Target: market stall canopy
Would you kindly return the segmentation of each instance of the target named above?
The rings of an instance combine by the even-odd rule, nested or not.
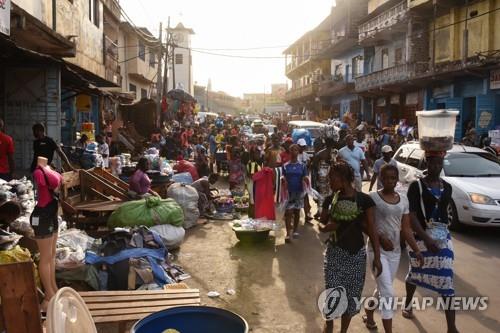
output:
[[[172,89],[167,93],[167,97],[171,99],[177,100],[183,102],[189,102],[196,103],[197,101],[194,97],[185,91],[181,89]]]

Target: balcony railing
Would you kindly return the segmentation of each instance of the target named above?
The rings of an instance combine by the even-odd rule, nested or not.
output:
[[[403,64],[399,65],[358,77],[355,80],[355,90],[359,92],[394,84],[405,82],[418,77],[427,72],[429,67],[428,63],[411,63],[409,64]]]
[[[292,89],[286,92],[285,99],[286,101],[290,101],[309,98],[315,96],[318,90],[319,85],[317,81],[308,85],[301,87]]]
[[[306,54],[297,57],[291,61],[293,62],[289,64],[287,64],[286,69],[286,74],[288,74],[297,69],[308,62],[310,59],[311,61],[311,54]]]
[[[407,0],[405,0],[397,5],[383,12],[377,16],[370,20],[364,23],[359,26],[359,43],[369,38],[375,37],[378,33],[394,26],[401,23],[406,19],[408,11],[408,4]]]
[[[320,96],[327,96],[334,95],[338,93],[345,92],[350,90],[354,90],[354,82],[346,78],[342,75],[332,75],[321,82],[319,87],[318,94]]]
[[[108,37],[104,35],[104,62],[106,73],[106,80],[113,82],[118,85],[121,85],[121,81],[120,68],[118,58],[118,46]]]

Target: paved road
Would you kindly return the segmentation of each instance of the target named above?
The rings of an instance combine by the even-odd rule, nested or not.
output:
[[[202,303],[226,308],[237,312],[247,319],[253,332],[321,332],[322,321],[316,305],[316,300],[323,287],[323,278],[322,267],[324,246],[323,241],[324,236],[319,234],[316,227],[304,226],[301,230],[301,238],[292,244],[284,244],[284,235],[282,231],[276,232],[276,238],[258,246],[244,246],[238,242],[227,222],[210,222],[187,232],[186,240],[179,254],[179,262],[193,277],[186,282],[191,286],[200,288],[203,296]],[[455,288],[458,295],[489,296],[489,308],[482,312],[460,312],[457,316],[458,326],[461,332],[500,332],[500,294],[499,290],[500,260],[500,229],[470,229],[460,234],[454,234],[455,256]],[[416,313],[416,319],[410,321],[403,318],[399,312],[395,315],[394,324],[395,332],[446,332],[444,313],[431,309]],[[404,280],[407,270],[408,260],[404,254],[395,283],[397,296],[404,296]],[[366,332],[359,314],[352,321],[351,332]],[[363,295],[370,296],[374,286],[372,279],[368,273]],[[207,292],[213,290],[220,292],[222,297],[214,300],[205,296]],[[417,295],[433,295],[418,288]],[[237,290],[234,296],[226,294],[227,289]],[[377,314],[376,319],[381,329],[381,319]]]

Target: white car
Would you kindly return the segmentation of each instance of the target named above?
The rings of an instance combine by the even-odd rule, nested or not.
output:
[[[454,145],[453,149],[445,156],[442,174],[442,178],[452,186],[452,201],[448,209],[448,213],[451,224],[450,229],[459,230],[464,224],[478,226],[500,226],[500,164],[497,159],[487,152],[478,148],[459,145]],[[420,149],[418,142],[411,142],[400,147],[393,157],[398,163],[398,167],[400,174],[400,182],[406,184],[424,176],[426,167],[424,156],[424,151]]]

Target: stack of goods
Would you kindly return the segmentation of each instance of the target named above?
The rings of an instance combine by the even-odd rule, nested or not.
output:
[[[0,179],[0,192],[3,192],[5,196],[2,200],[15,201],[21,206],[21,214],[15,221],[10,224],[11,229],[20,234],[26,236],[33,236],[33,231],[30,224],[29,218],[35,206],[35,202],[33,186],[32,182],[23,177],[22,179],[6,182]]]
[[[244,213],[248,212],[249,204],[249,196],[247,195],[243,195],[245,196],[235,197],[234,198],[234,207],[236,210],[237,211]]]
[[[219,196],[218,198],[214,199],[215,208],[218,213],[232,213],[234,209],[234,200],[232,197],[228,196]]]
[[[102,167],[103,165],[103,160],[102,155],[98,153],[98,148],[97,143],[93,142],[86,146],[85,150],[82,155],[81,160],[81,165],[83,169],[89,169],[95,167]]]
[[[161,229],[157,232],[144,226],[127,229],[117,229],[101,239],[95,239],[86,235],[83,231],[72,229],[62,232],[57,242],[56,259],[56,275],[59,285],[70,285],[78,289],[108,290],[161,289],[165,284],[176,283],[191,277],[178,266],[172,263],[172,257],[166,248],[172,244],[172,235],[171,230]],[[180,235],[177,231],[177,239]]]
[[[168,188],[167,193],[168,197],[173,199],[182,207],[184,216],[184,221],[183,225],[185,229],[188,229],[195,226],[200,215],[198,204],[199,196],[198,191],[194,188],[188,185],[181,183],[174,183]]]
[[[160,170],[161,164],[160,166],[160,161],[159,150],[155,148],[151,148],[147,149],[144,155],[144,157],[148,159],[150,162],[150,166],[152,170]]]
[[[120,230],[113,232],[102,239],[102,244],[96,252],[87,251],[85,259],[86,263],[95,267],[98,271],[100,290],[111,290],[160,289],[166,284],[175,283],[191,278],[177,265],[173,264],[160,234],[145,227],[139,227],[129,230]]]

